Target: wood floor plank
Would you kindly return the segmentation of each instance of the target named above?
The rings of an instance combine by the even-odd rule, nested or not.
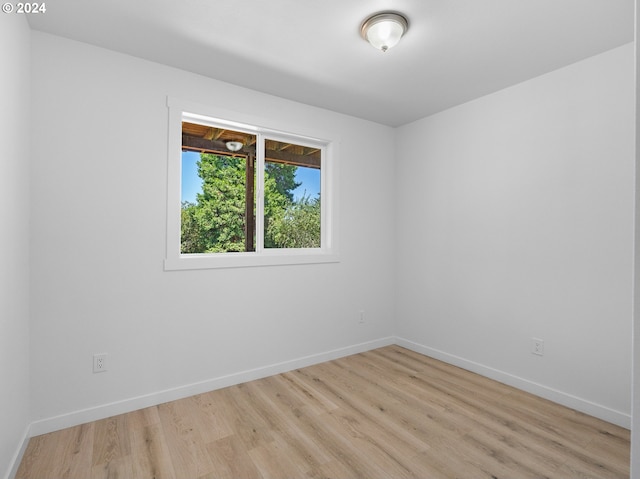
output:
[[[282,388],[299,397],[302,403],[302,407],[306,410],[310,410],[319,415],[336,409],[338,406],[326,397],[312,385],[306,385],[297,380],[297,375],[291,371],[274,377],[275,381],[279,382]]]
[[[365,419],[378,425],[381,433],[385,435],[396,436],[400,441],[408,435],[413,436],[413,441],[420,441],[421,445],[416,444],[416,450],[427,447],[433,443],[440,443],[443,438],[459,438],[466,430],[461,426],[440,420],[442,412],[446,410],[443,406],[432,408],[430,400],[418,402],[407,399],[395,401],[393,395],[386,395],[390,400],[384,402],[384,388],[374,382],[368,382],[345,367],[334,368],[329,382],[318,381],[319,387],[323,384],[329,394],[335,395],[335,402],[342,402],[341,406],[360,415]],[[357,392],[350,397],[344,397],[343,392],[348,388],[353,388]]]
[[[227,436],[207,445],[207,450],[209,454],[213,467],[212,477],[219,479],[235,479],[239,478],[250,479],[263,479],[264,477],[260,472],[251,458],[241,439],[235,435]]]
[[[19,478],[33,478],[52,477],[54,470],[54,464],[57,459],[56,446],[59,437],[61,437],[61,430],[56,433],[44,435],[31,438],[26,449],[16,475]]]
[[[164,432],[161,425],[157,407],[136,411],[129,414],[131,419],[130,440],[132,452],[134,478],[145,478],[168,479],[176,476],[174,470]]]
[[[110,462],[124,457],[130,455],[131,451],[129,437],[127,433],[128,423],[130,416],[126,415],[120,415],[101,420],[95,422],[95,427],[93,447],[92,465],[98,468],[102,467],[106,468]]]
[[[190,413],[199,427],[203,441],[207,443],[226,437],[233,434],[233,429],[228,423],[221,409],[216,404],[215,397],[210,394],[200,394],[183,400],[189,407]]]
[[[313,468],[331,460],[331,456],[326,452],[322,444],[314,441],[312,437],[306,434],[299,425],[302,412],[299,407],[295,407],[286,400],[285,390],[273,390],[265,386],[269,385],[270,379],[268,378],[263,380],[247,384],[247,389],[254,399],[254,407],[269,425],[271,431],[275,432],[280,439],[288,447],[288,455],[305,464],[306,469]]]
[[[415,470],[420,471],[424,478],[435,479],[469,478],[478,479],[494,479],[497,477],[490,473],[486,472],[470,463],[461,453],[456,443],[446,444],[441,448],[436,448],[422,452],[413,458],[413,462]]]
[[[31,440],[25,453],[25,457],[18,471],[17,477],[24,475],[28,477],[54,477],[62,479],[71,479],[87,477],[87,471],[91,469],[94,423],[87,424],[66,429],[59,431],[55,436],[47,435],[40,436]]]
[[[106,478],[157,479],[183,478],[206,479],[230,479],[305,478],[309,479],[394,478],[564,479],[581,478],[605,479],[629,477],[630,434],[627,430],[398,346],[390,346],[261,379],[32,438],[28,445],[17,474],[16,479],[102,479]]]
[[[213,467],[198,427],[193,417],[188,414],[189,410],[181,400],[159,405],[158,408],[162,429],[175,473],[179,477],[198,478],[212,472]]]
[[[238,385],[215,392],[217,400],[226,417],[236,434],[244,443],[248,451],[263,444],[273,441],[273,437],[266,422],[261,418],[247,401],[245,397],[245,385]]]
[[[82,478],[86,470],[91,467],[92,463],[95,428],[93,423],[81,425],[64,430],[59,439],[57,458],[56,473],[56,477],[71,479]]]
[[[279,432],[272,432],[273,440],[267,443],[263,443],[259,446],[249,451],[249,453],[254,463],[265,479],[296,478],[305,476],[310,468],[310,464],[301,461],[299,455],[292,451],[291,444],[279,436]]]
[[[350,470],[345,463],[339,460],[333,460],[319,467],[311,469],[306,476],[307,478],[312,479],[352,478],[356,479],[362,476],[356,471]]]
[[[133,464],[130,456],[121,456],[119,457],[115,457],[106,462],[100,463],[91,467],[90,474],[83,476],[92,479],[117,479],[130,477],[134,477]]]

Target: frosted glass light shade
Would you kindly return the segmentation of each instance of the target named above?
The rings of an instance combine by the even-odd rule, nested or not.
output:
[[[243,143],[239,141],[227,141],[226,144],[227,149],[233,152],[239,151],[243,146]]]
[[[390,48],[396,45],[407,30],[408,24],[406,18],[399,14],[393,13],[381,13],[368,18],[363,24],[361,28],[361,36],[365,39],[373,46],[381,51],[385,52]]]

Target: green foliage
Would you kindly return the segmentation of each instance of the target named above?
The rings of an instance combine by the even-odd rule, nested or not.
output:
[[[245,251],[245,229],[246,221],[245,194],[246,159],[210,154],[201,154],[198,165],[198,174],[203,181],[202,192],[198,194],[195,204],[186,202],[182,204],[181,219],[181,254],[198,253],[237,252]],[[320,247],[320,198],[312,200],[306,197],[297,202],[293,202],[293,190],[301,184],[294,181],[297,167],[269,162],[265,165],[264,191],[265,204],[264,208],[265,230],[264,246],[268,248]]]
[[[199,234],[202,239],[200,246],[205,248],[198,252],[210,253],[219,252],[239,252],[245,250],[245,186],[246,164],[244,158],[238,158],[208,154],[202,154],[198,164],[198,174],[203,181],[202,193],[198,194],[195,216]]]
[[[292,202],[284,209],[278,211],[271,219],[267,228],[267,236],[271,238],[275,246],[281,248],[315,248],[320,247],[321,229],[321,204],[320,197],[313,199],[306,196],[296,202]]]
[[[286,197],[289,201],[293,201],[293,191],[302,184],[295,181],[295,176],[297,168],[295,166],[287,165],[271,162],[265,162],[265,178],[272,178],[275,182],[276,191],[280,194]]]
[[[183,201],[181,209],[181,253],[185,254],[202,252],[206,250],[206,243],[205,238],[198,224],[196,216],[198,210],[195,204]]]

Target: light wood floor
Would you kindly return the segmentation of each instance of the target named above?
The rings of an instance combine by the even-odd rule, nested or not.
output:
[[[621,478],[629,476],[629,431],[399,347],[391,346],[360,354],[32,438],[18,472],[17,479],[108,478],[232,478],[424,478]]]

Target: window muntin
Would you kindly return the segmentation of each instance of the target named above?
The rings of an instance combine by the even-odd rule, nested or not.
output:
[[[167,243],[165,270],[322,263],[338,261],[335,222],[336,166],[334,162],[335,146],[333,142],[254,126],[248,123],[216,119],[207,115],[190,113],[201,108],[184,108],[195,104],[168,99],[170,124],[168,174]],[[195,189],[189,196],[185,170],[190,168],[192,177],[202,157],[193,158],[194,153],[234,158],[224,160],[248,171],[249,153],[253,153],[253,193],[247,193],[246,176],[245,181],[245,210],[253,209],[254,216],[245,214],[243,228],[245,244],[240,252],[238,245],[239,234],[235,235],[233,246],[217,247],[194,247],[193,237],[187,238],[182,229],[184,200],[193,204],[200,195],[207,196],[204,191],[206,181],[198,177]],[[274,169],[295,167],[294,182],[299,187],[287,190],[292,202],[274,209],[269,192]],[[181,131],[185,122],[199,128],[209,128],[208,138],[217,141],[217,149],[207,147],[212,145],[192,138],[185,143],[183,136],[191,126],[184,125],[187,130]],[[242,149],[237,152],[220,151],[230,135],[236,135],[243,142]],[[311,225],[312,234],[296,235],[301,229],[282,226],[282,219]],[[253,239],[253,245],[245,246],[248,238]],[[280,242],[272,241],[276,233]],[[212,157],[206,156],[208,162],[213,162]],[[277,222],[271,215],[278,214]],[[192,215],[183,221],[193,220]],[[219,130],[224,130],[224,137]]]

